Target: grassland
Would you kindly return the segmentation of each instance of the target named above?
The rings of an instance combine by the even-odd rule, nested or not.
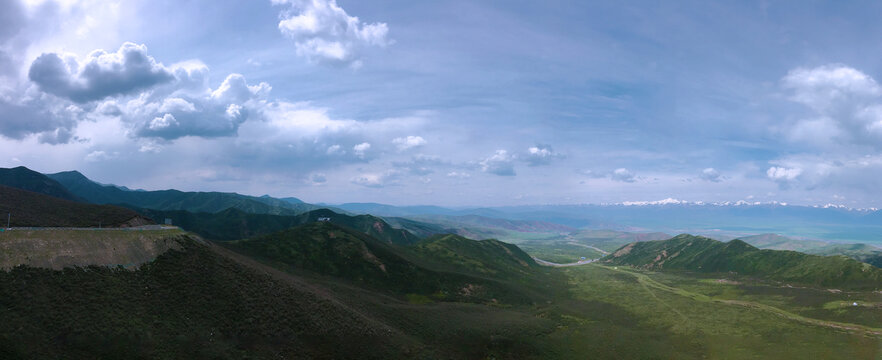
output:
[[[587,265],[563,269],[573,285],[573,297],[583,301],[597,301],[617,305],[637,319],[637,327],[659,328],[668,330],[677,341],[667,343],[671,351],[695,349],[703,357],[719,359],[768,358],[831,358],[874,359],[880,355],[879,329],[872,324],[866,325],[845,322],[846,318],[826,319],[811,316],[822,310],[827,302],[818,302],[812,307],[798,300],[776,295],[772,287],[764,288],[765,292],[752,290],[747,286],[686,275],[676,275],[614,267]],[[811,289],[828,301],[825,294],[836,295],[844,301],[857,294],[836,294],[820,289]],[[670,358],[667,352],[657,354],[659,358]],[[834,314],[837,309],[829,309],[829,313]],[[867,292],[860,296],[873,296]]]

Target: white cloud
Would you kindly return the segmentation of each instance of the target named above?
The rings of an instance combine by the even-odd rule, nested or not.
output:
[[[702,172],[700,176],[700,178],[706,181],[714,182],[718,182],[722,181],[721,175],[718,171],[713,168],[705,168]]]
[[[363,160],[366,156],[366,152],[371,148],[371,144],[366,142],[353,146],[353,150],[355,155]]]
[[[403,151],[414,148],[422,146],[426,144],[426,140],[420,136],[408,136],[406,137],[399,137],[392,140],[392,143],[396,145],[396,146],[399,151]]]
[[[172,72],[147,54],[147,46],[126,42],[116,52],[110,53],[100,49],[90,52],[82,62],[71,54],[45,53],[38,57],[31,65],[28,74],[29,79],[38,85],[42,91],[81,103],[102,99],[108,97],[133,93],[175,80]]]
[[[332,145],[327,148],[326,153],[328,155],[340,155],[345,154],[345,152],[340,145],[336,144]]]
[[[829,111],[842,102],[849,102],[865,98],[872,98],[882,94],[882,89],[873,78],[853,68],[839,64],[832,64],[809,69],[805,68],[798,68],[789,72],[783,80],[784,86],[794,91],[792,99],[807,105],[820,111]]]
[[[531,166],[548,165],[555,159],[561,158],[565,157],[563,155],[555,152],[550,145],[541,145],[529,147],[526,154],[521,158]]]
[[[512,176],[516,175],[514,168],[514,157],[508,154],[507,150],[497,150],[493,155],[479,162],[480,165],[483,172],[491,173],[496,175],[505,176]]]
[[[384,23],[364,23],[356,17],[348,15],[345,10],[338,6],[335,0],[272,0],[274,4],[284,4],[290,6],[282,14],[282,19],[278,25],[279,30],[286,36],[294,40],[298,55],[303,56],[315,62],[344,65],[357,67],[361,65],[362,51],[367,47],[376,46],[384,47],[390,43],[387,38],[388,26]]]
[[[148,129],[154,131],[158,131],[169,127],[174,125],[175,126],[179,124],[176,119],[172,114],[166,113],[161,117],[157,117],[152,120],[148,125]]]
[[[115,158],[120,154],[116,153],[108,153],[104,151],[93,151],[88,154],[84,160],[88,162],[98,162],[113,159]]]
[[[781,184],[786,184],[795,180],[802,174],[803,170],[800,168],[791,168],[779,167],[773,166],[768,169],[766,173],[768,178]]]
[[[391,170],[384,173],[366,173],[358,175],[351,180],[352,183],[366,187],[375,188],[381,188],[387,186],[398,184],[398,171]]]
[[[813,110],[817,116],[807,119],[802,119],[791,125],[784,128],[787,138],[794,142],[823,147],[828,150],[845,151],[856,145],[882,148],[882,92],[882,88],[872,77],[857,70],[843,65],[828,65],[810,69],[800,68],[791,71],[782,79],[782,86],[791,91],[791,99],[807,106]]]
[[[466,179],[471,177],[470,174],[463,172],[458,172],[454,171],[446,174],[447,177],[463,179]]]
[[[610,175],[610,179],[616,181],[623,182],[632,183],[636,181],[636,175],[627,169],[625,168],[618,168],[613,171]]]

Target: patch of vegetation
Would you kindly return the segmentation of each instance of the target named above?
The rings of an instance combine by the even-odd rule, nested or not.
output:
[[[153,223],[148,219],[144,218],[135,211],[117,206],[88,204],[68,200],[11,187],[0,185],[0,223],[5,227],[8,213],[12,214],[10,219],[12,227],[99,227],[119,227],[143,225]]]

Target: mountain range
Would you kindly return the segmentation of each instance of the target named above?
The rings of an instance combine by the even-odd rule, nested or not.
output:
[[[0,187],[0,206],[13,211],[14,226],[46,226],[52,230],[14,229],[0,233],[0,320],[0,358],[288,358],[443,359],[702,358],[748,350],[759,357],[793,354],[786,345],[800,339],[807,342],[796,350],[873,353],[866,340],[879,324],[872,315],[882,279],[882,269],[844,256],[824,256],[786,250],[759,249],[751,245],[823,252],[852,252],[854,256],[876,256],[872,247],[796,240],[769,233],[723,242],[700,236],[583,229],[557,222],[520,218],[549,211],[535,208],[522,213],[491,209],[474,209],[406,217],[373,215],[323,208],[291,198],[251,197],[232,193],[130,190],[89,180],[76,171],[45,176],[21,167],[0,174]],[[590,254],[600,261],[564,264],[561,268],[542,266],[534,259],[552,255],[566,259],[575,254]],[[136,231],[95,229],[95,221],[105,226],[133,226],[166,219],[186,230],[141,228]],[[502,236],[519,244],[492,239],[475,240],[461,235]],[[555,220],[587,217],[574,210]],[[800,292],[798,307],[789,308],[793,291]],[[755,336],[755,331],[778,331],[779,336]],[[662,216],[655,205],[640,208]],[[417,211],[443,211],[430,206]]]

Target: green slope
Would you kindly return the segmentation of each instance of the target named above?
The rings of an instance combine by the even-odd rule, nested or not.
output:
[[[328,222],[313,222],[272,234],[230,243],[230,248],[266,262],[285,271],[296,273],[313,273],[343,279],[375,289],[401,295],[410,294],[442,301],[486,302],[491,301],[518,302],[530,301],[493,281],[460,273],[449,273],[430,269],[404,254],[402,249],[393,244],[386,243],[358,231]]]
[[[517,246],[492,239],[476,241],[452,234],[431,236],[410,249],[410,250],[437,265],[451,271],[508,279],[530,275],[538,266],[532,258]]]
[[[58,182],[38,172],[34,171],[22,166],[13,168],[0,168],[0,185],[3,185],[68,200],[73,201],[80,201],[83,200],[74,195]]]
[[[73,194],[92,203],[101,204],[125,204],[133,207],[163,210],[183,210],[195,212],[217,212],[232,208],[251,213],[285,215],[293,215],[318,208],[314,205],[302,203],[296,203],[268,197],[257,197],[242,195],[234,193],[212,192],[186,192],[175,190],[143,191],[136,191],[124,190],[114,186],[102,185],[92,181],[77,171],[69,171],[46,175],[59,182]]]
[[[66,200],[51,196],[0,185],[0,215],[2,226],[6,226],[7,214],[11,213],[11,227],[96,227],[100,225],[106,227],[120,227],[150,224],[153,222],[134,211],[117,206],[88,204]]]
[[[703,237],[683,234],[668,240],[631,243],[621,248],[601,260],[604,264],[615,265],[628,265],[649,269],[672,270],[683,270],[707,273],[734,273],[771,280],[793,282],[809,285],[832,287],[873,289],[882,287],[882,269],[842,256],[824,256],[810,255],[793,251],[767,250],[760,250],[740,240],[733,240],[725,243]]]

